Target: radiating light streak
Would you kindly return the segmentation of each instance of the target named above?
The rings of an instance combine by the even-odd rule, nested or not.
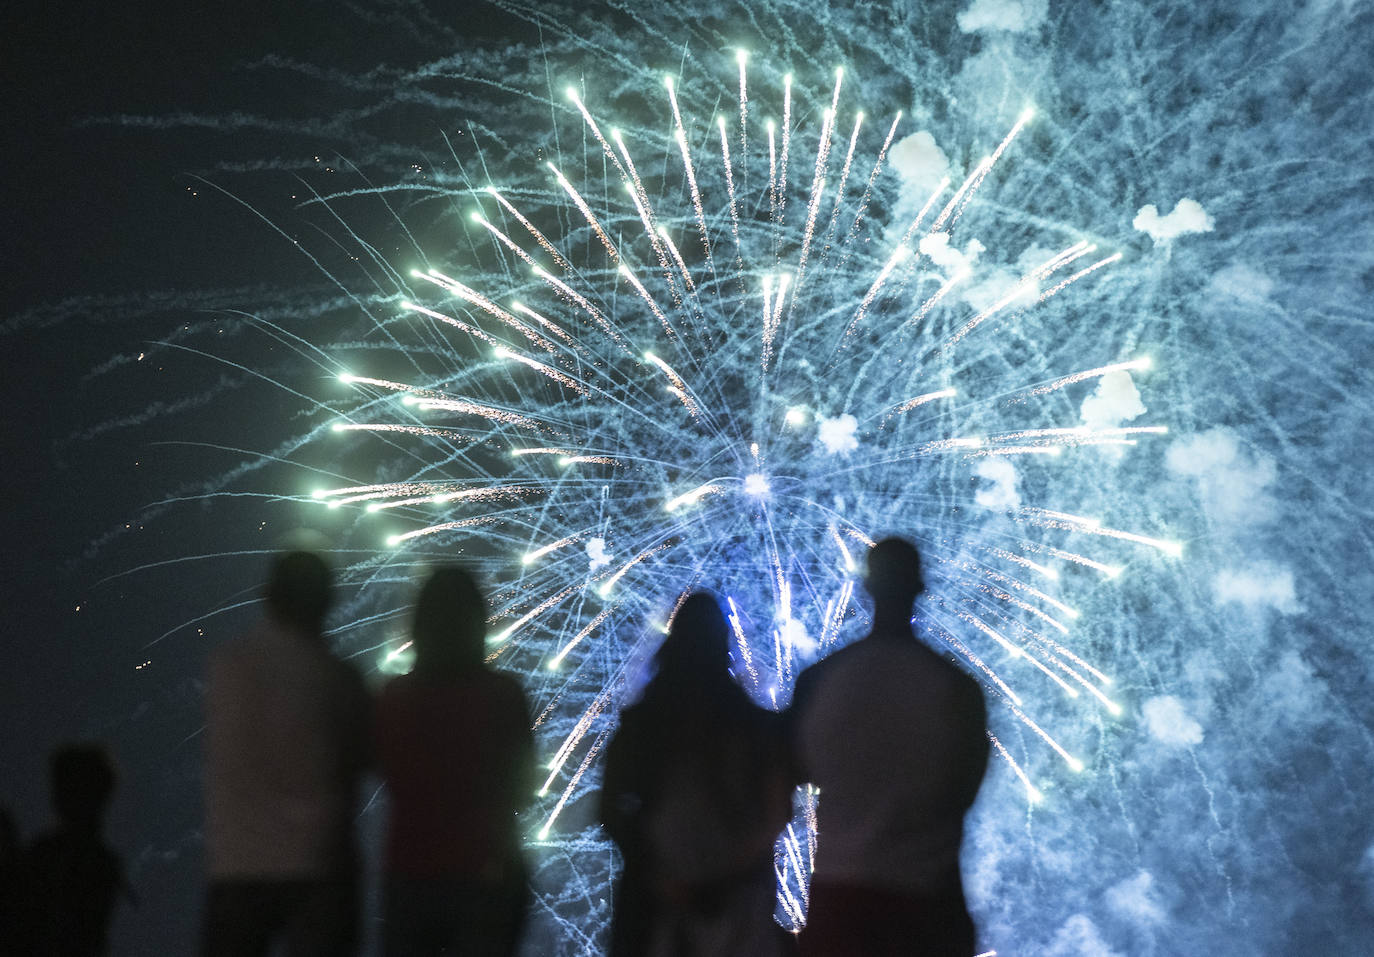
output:
[[[1048,546],[1044,546],[1039,549],[1053,557],[1096,570],[1106,575],[1110,578],[1117,578],[1122,574],[1123,570],[1121,566],[1109,565],[1080,554]]]
[[[941,351],[949,350],[985,321],[1025,295],[1032,285],[1049,272],[1090,251],[1092,247],[1085,243],[1079,242],[1062,251],[1043,264],[1020,278],[1006,295],[992,306],[969,320],[946,341]]]
[[[570,376],[532,358],[504,347],[498,347],[494,354],[499,358],[511,359],[582,395],[591,396],[591,389],[586,385]]]
[[[1042,396],[1088,379],[1100,377],[1118,371],[1146,370],[1152,368],[1152,360],[1149,356],[1111,364],[1071,374],[1028,390],[1019,401],[1032,396]]]
[[[672,512],[685,505],[695,504],[706,495],[718,493],[724,490],[722,486],[711,481],[681,494],[667,501],[664,506],[665,511]]]
[[[658,233],[678,268],[688,292],[694,292],[696,287],[689,270],[679,250],[664,227],[659,227]]]
[[[840,337],[842,347],[847,343],[854,331],[863,319],[882,286],[897,266],[908,259],[911,254],[910,248],[904,245],[899,245],[881,269],[867,292],[862,299],[852,318]]]
[[[1004,152],[1033,115],[1033,110],[1027,109],[1022,112],[1017,121],[987,161],[981,173],[965,195],[950,224],[951,229],[956,225],[964,210],[983,181]]]
[[[865,116],[861,111],[856,114],[854,126],[849,141],[838,184],[829,224],[827,228],[827,235],[832,235],[844,200],[847,187],[847,181],[850,175],[858,136]]]
[[[1072,771],[1077,773],[1085,769],[1083,763],[1064,748],[1050,735],[1019,708],[1015,705],[1009,705],[1014,715],[1050,746],[1066,763]]]
[[[1118,252],[1102,259],[1094,263],[1077,273],[1071,275],[1040,295],[1039,301],[1043,302],[1056,294],[1071,284],[1083,278],[1099,269],[1122,259],[1122,254]]]
[[[539,840],[547,839],[553,824],[603,744],[607,735],[603,732],[588,751],[577,771],[573,776],[539,833]]]
[[[470,216],[471,220],[481,225],[494,235],[506,248],[531,267],[535,267],[539,264],[533,257],[511,239],[499,228],[492,224],[481,212],[474,212]]]
[[[1058,527],[1146,545],[1162,551],[1174,557],[1179,557],[1182,553],[1182,543],[1149,537],[1125,531],[1102,526],[1100,520],[1034,507],[1023,507],[1022,511],[1033,523],[1051,527]]]
[[[936,400],[946,398],[951,398],[958,394],[955,388],[945,388],[919,395],[906,400],[891,408],[884,418],[884,424],[899,415],[903,415],[919,407]]]
[[[1008,764],[1026,789],[1028,799],[1033,803],[1038,804],[1043,800],[1043,793],[1033,785],[1025,772],[1018,763],[1014,760],[1000,741],[993,733],[987,731],[987,736],[1000,755]],[[996,952],[986,952],[991,955]]]
[[[740,153],[743,161],[747,161],[747,123],[748,105],[746,82],[746,67],[748,56],[747,51],[740,49],[735,52],[739,70],[739,123]],[[742,164],[747,170],[747,162]]]
[[[628,173],[604,137],[595,121],[588,111],[575,88],[570,85],[566,90],[567,97],[572,101],[595,138],[602,148],[605,155],[616,166],[622,177],[628,178]]]
[[[589,730],[592,724],[603,710],[609,699],[609,693],[603,693],[597,697],[584,713],[564,740],[547,766],[551,772],[538,793],[542,796],[547,794],[552,783],[567,760]]]
[[[622,263],[619,268],[619,273],[632,286],[660,323],[671,340],[677,340],[679,335],[667,317],[658,306],[648,291],[628,267]]]
[[[758,683],[758,673],[753,661],[753,657],[747,639],[743,630],[738,608],[732,597],[726,597],[729,608],[728,620],[734,633],[743,663],[752,681]]]
[[[422,314],[452,326],[492,346],[500,346],[500,341],[493,336],[477,327],[447,315],[417,304],[409,302],[401,302],[400,308]]]
[[[492,644],[500,644],[505,642],[517,631],[532,620],[564,600],[578,590],[580,586],[570,586],[556,593],[522,615],[491,639]]]
[[[570,535],[525,553],[521,558],[521,564],[530,565],[547,555],[568,545],[575,543],[580,539],[580,535]]]
[[[555,657],[548,664],[549,670],[555,670],[559,667],[570,651],[578,645],[609,617],[612,609],[606,608],[600,612],[569,641],[563,646]]]
[[[1025,557],[1003,549],[994,547],[986,549],[988,553],[1022,566],[1055,581],[1059,580],[1059,572],[1055,569],[1035,562]]]
[[[493,186],[487,186],[486,193],[492,197],[529,232],[539,246],[547,252],[560,268],[571,273],[573,267],[561,254],[554,245]]]
[[[514,301],[510,304],[512,310],[527,316],[537,322],[567,344],[581,352],[586,353],[587,349],[583,344],[552,320],[533,310],[518,301]]]
[[[409,403],[421,411],[442,411],[477,416],[494,422],[542,431],[547,429],[546,425],[526,415],[508,410],[480,404],[467,400],[444,398],[421,398]]]
[[[729,143],[725,120],[723,116],[717,116],[721,145],[723,166],[727,189],[728,206],[731,223],[731,230],[737,252],[737,271],[742,274],[743,270],[743,263],[740,257],[741,243],[734,177],[729,147]]]
[[[546,163],[547,168],[553,173],[558,183],[570,197],[587,222],[591,227],[613,261],[619,263],[620,257],[618,249],[580,194],[551,161]]]
[[[465,442],[472,442],[473,438],[455,430],[416,425],[372,423],[349,423],[339,422],[331,425],[331,431],[339,432],[397,433]]]
[[[386,540],[387,545],[394,547],[415,539],[447,531],[495,524],[497,520],[489,516],[481,516],[473,518],[446,522],[407,532],[389,536]]]
[[[672,390],[694,418],[699,416],[701,410],[699,404],[694,395],[680,375],[654,353],[650,352],[645,353],[645,359],[663,372],[672,385]]]
[[[602,598],[608,597],[614,587],[633,567],[649,558],[667,546],[662,544],[644,550],[624,564],[621,568],[598,586],[597,591]]]
[[[708,228],[706,224],[703,204],[692,161],[685,129],[682,121],[672,77],[667,76],[665,82],[670,101],[675,127],[675,136],[682,158],[698,226],[703,249],[709,271],[714,274],[714,268]]]
[[[535,268],[534,274],[552,287],[561,295],[575,303],[586,312],[610,339],[628,352],[628,348],[619,332],[593,304],[566,284],[541,268]]]
[[[867,211],[871,198],[873,187],[881,171],[903,115],[903,111],[898,111],[893,119],[888,132],[876,158],[857,209],[854,220],[848,232],[847,243],[852,242]],[[948,183],[947,179],[940,190]],[[844,259],[848,258],[847,251]]]
[[[373,499],[366,507],[367,512],[374,512],[417,505],[440,504],[449,504],[461,501],[484,501],[489,502],[518,497],[529,494],[534,490],[525,485],[512,485],[454,489],[430,494],[411,497],[378,501],[379,495],[357,496],[340,500],[340,504],[346,504]]]

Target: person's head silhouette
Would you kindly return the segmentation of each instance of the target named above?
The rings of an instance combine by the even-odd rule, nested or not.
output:
[[[331,603],[332,576],[328,566],[320,556],[310,552],[292,551],[281,555],[275,560],[271,569],[266,591],[266,603],[269,615],[274,619],[306,634],[317,635],[321,633],[325,616]]]
[[[485,649],[487,607],[485,598],[472,577],[463,568],[446,566],[435,570],[422,587],[415,608],[413,635],[417,671],[423,673],[454,673],[482,667]]]
[[[115,788],[115,774],[113,766],[103,748],[90,744],[71,744],[57,748],[50,757],[50,782],[53,807],[64,826],[83,831],[98,831]]]
[[[925,586],[921,573],[919,553],[913,544],[904,539],[893,537],[877,542],[867,555],[867,572],[864,582],[865,587],[874,602],[876,616],[888,619],[895,615],[909,616],[912,605]]]
[[[703,680],[728,676],[730,663],[729,627],[716,596],[708,592],[700,591],[688,595],[674,615],[668,634],[656,655],[658,674],[669,680]]]

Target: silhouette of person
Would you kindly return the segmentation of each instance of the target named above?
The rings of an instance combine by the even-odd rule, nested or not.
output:
[[[413,623],[414,670],[391,680],[381,692],[376,711],[375,740],[379,764],[391,799],[385,858],[384,950],[388,957],[423,955],[510,955],[516,950],[529,896],[517,815],[534,795],[534,748],[527,699],[516,679],[485,666],[486,601],[470,575],[459,567],[446,567],[435,570],[420,590]]]
[[[96,745],[74,744],[56,748],[50,759],[51,794],[58,821],[57,827],[35,839],[22,853],[14,872],[18,924],[12,952],[44,957],[84,957],[106,953],[108,928],[120,895],[128,890],[120,857],[106,845],[103,834],[104,816],[115,789],[115,771],[104,749]]]
[[[917,549],[905,540],[893,538],[879,542],[868,552],[866,588],[875,603],[871,633],[806,669],[798,678],[788,717],[794,754],[802,776],[819,788],[817,815],[818,839],[807,923],[799,939],[802,955],[918,955],[968,957],[975,952],[975,930],[965,903],[959,866],[964,814],[973,802],[987,764],[986,714],[982,691],[974,679],[916,638],[911,625],[913,602],[924,589]]]
[[[621,850],[624,868],[615,892],[611,957],[691,957],[695,955],[767,957],[791,952],[794,940],[772,919],[775,903],[774,842],[789,817],[792,786],[781,717],[756,705],[730,675],[729,628],[715,596],[699,591],[683,601],[656,656],[657,671],[638,702],[622,711],[619,728],[605,750],[600,816],[604,828]]]
[[[368,762],[369,699],[359,673],[332,653],[322,627],[332,596],[331,572],[319,555],[298,551],[280,555],[272,565],[266,590],[264,619],[246,634],[213,650],[209,665],[206,748],[207,846],[209,881],[202,945],[206,957],[264,955],[279,941],[290,955],[340,955],[355,952],[357,941],[358,869],[353,831],[358,785]]]

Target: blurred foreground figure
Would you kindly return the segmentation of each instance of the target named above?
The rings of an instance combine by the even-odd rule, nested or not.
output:
[[[639,702],[623,711],[619,729],[606,749],[600,815],[604,827],[621,849],[625,867],[615,894],[611,957],[769,957],[794,951],[794,940],[775,923],[774,842],[790,815],[791,783],[780,716],[756,706],[729,675],[729,627],[714,596],[695,592],[680,607],[656,659],[658,669]]]
[[[104,843],[104,815],[115,788],[115,772],[103,748],[93,745],[68,745],[53,751],[50,764],[52,801],[59,822],[56,828],[38,837],[22,853],[13,874],[13,898],[17,905],[16,926],[5,929],[10,953],[42,957],[93,957],[107,953],[108,928],[121,892],[127,892],[120,858]]]
[[[322,558],[305,551],[279,556],[270,572],[264,621],[247,634],[216,649],[211,656],[207,694],[206,792],[209,886],[203,945],[205,955],[264,955],[279,941],[291,956],[353,954],[357,943],[358,869],[353,833],[357,786],[367,762],[368,698],[359,674],[332,654],[321,628],[331,599],[331,576]]]
[[[804,778],[818,787],[818,840],[807,924],[800,937],[802,955],[894,955],[932,957],[968,957],[975,953],[975,931],[965,903],[959,864],[964,815],[976,796],[987,762],[986,714],[982,691],[970,676],[917,639],[910,625],[914,600],[924,589],[916,548],[901,539],[886,539],[869,551],[866,587],[875,604],[872,632],[812,666],[798,677],[789,716],[795,756]]]
[[[391,800],[386,850],[385,953],[390,957],[421,955],[509,955],[515,953],[529,897],[517,815],[534,794],[533,736],[525,695],[516,679],[485,666],[486,602],[470,576],[459,567],[436,569],[420,591],[413,626],[414,670],[387,683],[377,704],[376,749]]]

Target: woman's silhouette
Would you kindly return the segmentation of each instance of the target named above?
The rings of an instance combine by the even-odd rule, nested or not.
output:
[[[525,914],[527,887],[516,816],[533,791],[533,743],[525,695],[515,679],[485,666],[486,601],[470,576],[460,568],[447,567],[436,570],[421,589],[414,617],[415,670],[392,680],[383,690],[377,706],[376,746],[380,766],[390,794],[390,820],[386,854],[385,951],[387,955],[506,955],[514,953]]]
[[[729,629],[715,596],[698,591],[684,600],[656,657],[657,671],[639,702],[622,712],[619,729],[607,748],[600,820],[622,851],[625,868],[616,894],[611,955],[772,955],[786,952],[792,939],[773,920],[775,889],[772,846],[789,816],[791,789],[779,716],[755,705],[729,674]]]

